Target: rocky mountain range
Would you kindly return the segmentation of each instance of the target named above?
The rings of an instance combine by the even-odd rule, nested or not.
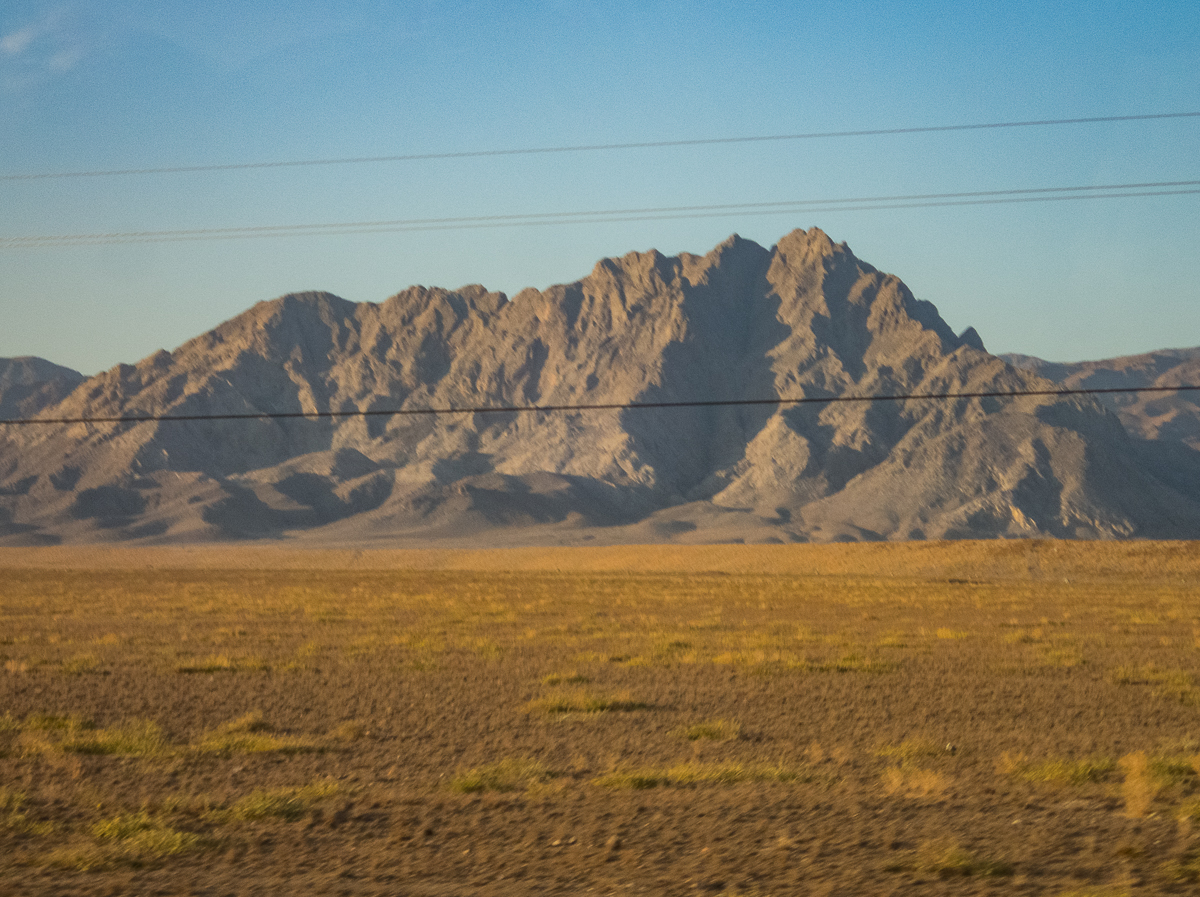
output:
[[[1200,535],[1200,452],[1184,406],[1164,398],[1106,406],[1087,397],[1034,397],[521,412],[411,413],[431,408],[591,405],[1022,390],[1134,377],[1195,379],[1199,350],[1115,368],[1055,365],[1026,357],[995,358],[971,328],[959,335],[895,276],[879,272],[816,228],[791,232],[769,249],[733,235],[706,255],[667,257],[653,250],[600,261],[582,280],[507,297],[481,287],[407,289],[381,303],[354,304],[327,293],[294,294],[259,305],[179,347],[89,378],[32,358],[0,365],[0,408],[5,418],[86,419],[128,416],[405,411],[361,416],[0,426],[0,545],[131,539],[148,543],[283,538],[305,544],[474,545],[963,538],[1011,536],[1195,538]]]

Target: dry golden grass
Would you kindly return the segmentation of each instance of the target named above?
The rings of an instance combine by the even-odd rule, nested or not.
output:
[[[648,705],[632,698],[628,692],[606,693],[581,689],[558,691],[531,701],[528,706],[530,712],[551,716],[567,714],[590,714],[610,712],[628,712],[646,709]]]
[[[1118,763],[1110,758],[1093,756],[1077,758],[1063,758],[1059,757],[1036,760],[1030,760],[1022,755],[1013,755],[1006,752],[1000,759],[999,766],[1002,771],[1017,778],[1034,784],[1065,788],[1079,788],[1107,781],[1117,769]]]
[[[1188,544],[987,543],[362,553],[186,549],[0,551],[0,878],[17,894],[119,891],[131,868],[154,874],[156,889],[231,893],[267,882],[299,892],[566,893],[643,887],[658,893],[998,893],[991,878],[1013,873],[1012,885],[1027,893],[1186,893],[1200,876],[1200,652],[1200,549]]]
[[[131,720],[106,728],[97,728],[88,720],[74,714],[60,715],[35,713],[18,722],[8,715],[0,725],[0,729],[16,736],[0,742],[0,756],[31,756],[48,754],[119,755],[149,757],[162,755],[168,748],[167,742],[158,724],[148,720]]]
[[[907,764],[923,759],[953,756],[957,753],[956,746],[949,744],[940,744],[928,737],[910,737],[897,744],[891,745],[883,745],[875,750],[876,756],[893,761]]]
[[[891,796],[901,797],[918,800],[937,800],[946,796],[951,786],[951,779],[944,774],[931,770],[907,767],[889,767],[883,773],[881,779],[885,793]]]
[[[273,727],[265,721],[261,712],[256,711],[224,724],[204,734],[195,747],[200,752],[231,754],[266,753],[279,753],[292,754],[319,751],[323,747],[313,739],[276,734]]]
[[[1149,762],[1145,751],[1135,751],[1121,757],[1118,764],[1123,774],[1122,791],[1126,815],[1135,819],[1141,818],[1147,814],[1157,790],[1152,781],[1149,772]]]
[[[570,685],[582,685],[590,682],[589,677],[572,670],[572,671],[561,673],[552,673],[547,675],[542,678],[542,684],[549,686]]]
[[[557,774],[540,761],[527,758],[506,758],[483,766],[470,769],[457,775],[451,780],[450,789],[465,794],[487,791],[508,792],[525,790],[551,781]]]
[[[1012,875],[1014,870],[1011,864],[988,857],[982,857],[953,842],[942,839],[923,842],[907,861],[890,864],[888,871],[896,872],[909,871],[933,875],[943,878],[977,877],[986,878],[1006,877]]]
[[[739,739],[741,733],[741,725],[734,721],[723,719],[716,719],[691,724],[674,729],[671,734],[689,741],[727,741]]]
[[[218,821],[232,820],[243,821],[254,821],[267,819],[298,820],[319,803],[338,793],[339,789],[336,783],[325,781],[305,786],[257,790],[236,801],[229,809],[212,815]]]
[[[683,787],[709,785],[736,785],[746,783],[772,782],[785,783],[811,780],[812,776],[804,771],[771,764],[749,764],[737,762],[706,762],[691,761],[667,767],[641,767],[617,769],[596,778],[595,783],[604,788],[642,790],[659,787]]]
[[[88,827],[86,837],[76,836],[66,844],[52,848],[37,859],[38,864],[61,869],[86,872],[99,872],[124,869],[137,869],[161,864],[169,860],[213,846],[214,842],[190,832],[177,829],[163,819],[141,812],[101,818]]]
[[[33,570],[286,571],[424,571],[601,574],[774,575],[848,577],[907,577],[947,581],[966,587],[1000,581],[1072,580],[1079,583],[1116,577],[1134,580],[1200,576],[1200,560],[1193,542],[1098,542],[1044,541],[969,541],[804,545],[654,545],[558,548],[544,547],[493,549],[298,549],[266,545],[238,547],[200,546],[132,548],[88,545],[38,548],[0,548],[0,568]]]

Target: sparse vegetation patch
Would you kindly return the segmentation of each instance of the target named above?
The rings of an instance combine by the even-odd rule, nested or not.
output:
[[[268,664],[260,658],[232,658],[228,655],[220,654],[178,663],[175,668],[177,672],[187,674],[203,674],[226,673],[249,670],[266,670],[270,668]]]
[[[639,790],[657,787],[682,787],[704,785],[733,785],[749,782],[785,782],[808,781],[812,779],[811,774],[777,765],[730,762],[708,763],[693,761],[663,768],[645,767],[618,769],[597,778],[595,783],[606,788]]]
[[[537,785],[545,784],[555,778],[556,774],[542,762],[526,758],[508,758],[470,769],[455,776],[452,780],[450,786],[452,790],[466,794],[487,791],[506,792],[523,791]]]
[[[90,827],[91,842],[54,848],[40,859],[47,865],[86,872],[92,872],[123,868],[139,868],[158,864],[175,857],[196,851],[208,846],[209,842],[194,833],[178,830],[162,820],[143,812],[137,814],[116,816],[101,820]]]
[[[546,715],[577,714],[591,714],[609,712],[628,712],[647,709],[648,704],[632,699],[627,692],[611,694],[580,689],[574,689],[554,693],[534,700],[528,706],[529,711]]]
[[[1075,759],[1055,758],[1031,761],[1023,757],[1006,754],[1001,757],[1001,769],[1017,778],[1034,784],[1076,788],[1103,782],[1109,779],[1117,769],[1117,763],[1114,759],[1105,757],[1092,757]]]
[[[876,756],[901,763],[911,763],[918,760],[925,759],[954,756],[957,750],[955,746],[947,743],[940,743],[930,738],[918,737],[908,738],[897,744],[880,746],[875,752]]]
[[[234,803],[225,814],[217,814],[217,819],[226,818],[239,821],[252,821],[270,819],[293,821],[301,818],[320,802],[338,793],[338,786],[331,782],[319,782],[306,786],[257,790]]]
[[[1196,688],[1194,676],[1187,670],[1176,668],[1159,668],[1152,664],[1146,665],[1122,665],[1112,670],[1109,675],[1109,680],[1118,685],[1136,685],[1151,686],[1155,694],[1190,705],[1200,704],[1200,689]]]
[[[956,844],[939,841],[931,841],[923,844],[905,861],[889,865],[888,872],[912,871],[935,875],[942,878],[969,877],[974,876],[986,878],[1011,876],[1014,871],[1012,864],[986,857],[982,857]]]
[[[692,724],[675,729],[671,734],[692,741],[708,740],[713,741],[726,741],[739,739],[741,732],[741,725],[734,721],[723,719],[716,719]]]
[[[151,720],[130,720],[107,728],[97,728],[90,720],[74,715],[32,714],[16,726],[17,737],[8,752],[26,756],[62,753],[89,755],[128,755],[146,757],[161,755],[168,751],[169,745],[159,725]]]
[[[201,752],[230,754],[243,753],[280,753],[291,754],[321,751],[323,747],[313,739],[286,735],[276,734],[273,727],[265,721],[260,712],[253,712],[220,726],[204,735],[195,746]]]

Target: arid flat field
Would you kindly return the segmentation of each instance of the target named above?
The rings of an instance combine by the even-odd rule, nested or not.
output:
[[[486,551],[305,551],[282,549],[0,549],[0,894],[376,894],[383,895],[664,894],[986,894],[1075,895],[1192,894],[1200,890],[1200,543],[997,542],[864,545],[663,547]]]

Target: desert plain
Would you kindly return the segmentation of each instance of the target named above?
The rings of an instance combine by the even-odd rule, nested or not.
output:
[[[318,551],[265,547],[0,549],[0,894],[249,894],[496,895],[531,894],[1014,894],[1104,897],[1195,892],[1200,885],[1200,547],[1192,543],[1035,541],[403,551]]]

